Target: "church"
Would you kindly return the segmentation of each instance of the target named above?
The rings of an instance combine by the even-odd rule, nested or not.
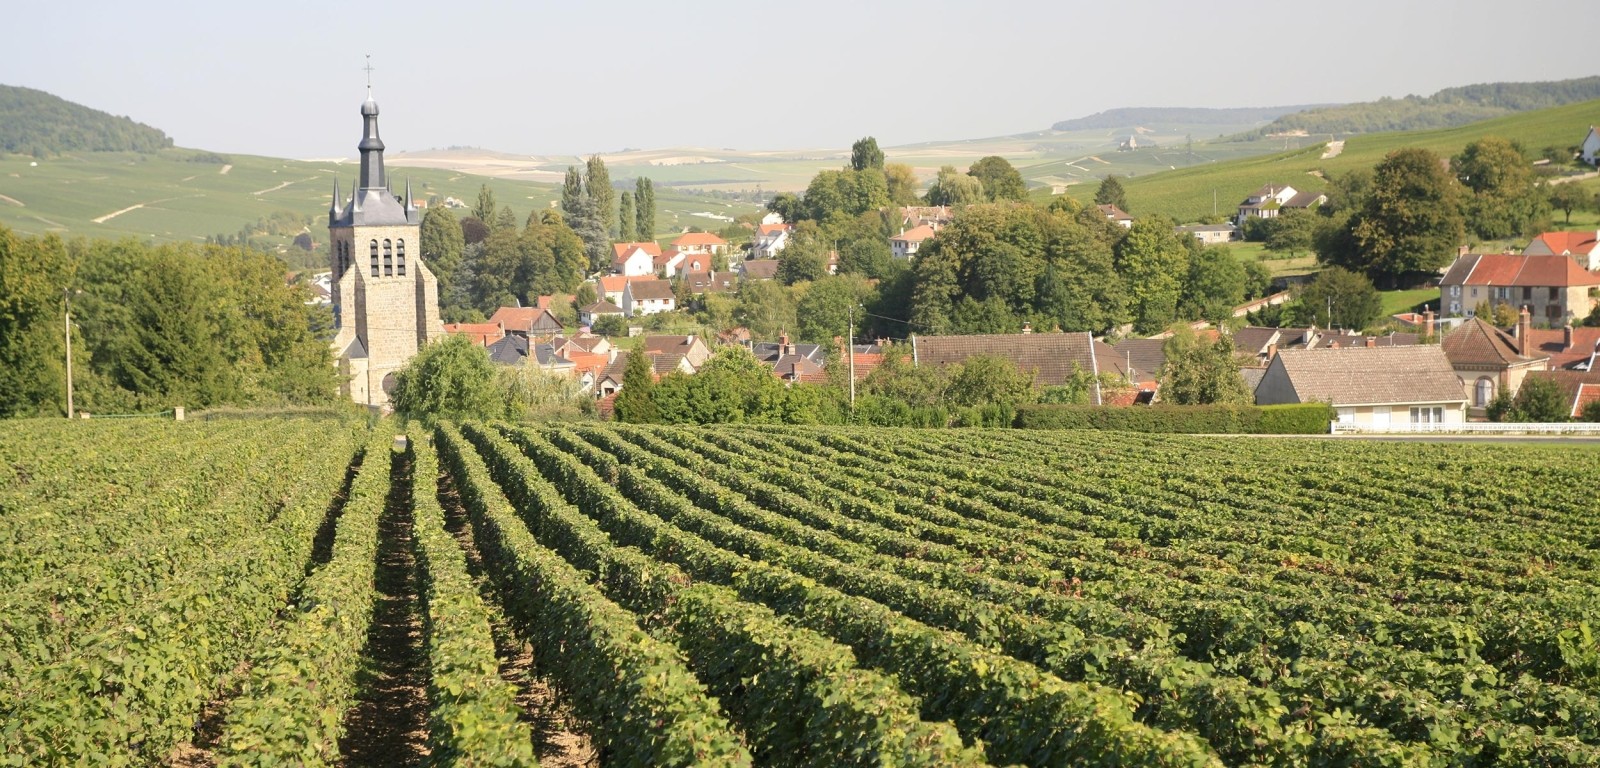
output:
[[[409,182],[403,199],[392,191],[383,163],[384,144],[378,135],[378,106],[368,90],[368,98],[361,106],[364,128],[360,145],[360,170],[356,187],[348,200],[342,200],[336,179],[329,214],[330,267],[333,275],[331,297],[337,334],[332,344],[340,374],[341,394],[357,403],[373,407],[388,407],[396,373],[429,341],[443,334],[438,307],[436,278],[420,258],[421,213],[413,204]]]

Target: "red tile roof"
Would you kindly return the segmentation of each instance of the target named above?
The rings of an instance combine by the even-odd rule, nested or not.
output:
[[[891,238],[891,241],[898,241],[910,243],[918,243],[936,236],[936,231],[930,226],[926,224],[922,224]]]
[[[1554,255],[1470,254],[1460,257],[1442,281],[1447,284],[1523,287],[1563,287],[1600,285],[1600,276],[1585,269],[1570,256]]]
[[[782,231],[787,231],[792,229],[791,225],[783,223],[777,224],[763,224],[758,227],[758,233],[762,235],[766,235]]]
[[[509,332],[531,333],[538,332],[561,332],[561,324],[549,311],[535,307],[499,307],[490,319],[490,323],[497,323]]]
[[[498,323],[453,323],[442,326],[447,334],[458,334],[473,337],[475,343],[485,347],[504,337],[505,333],[504,328]]]
[[[620,293],[626,286],[630,278],[626,276],[618,275],[606,275],[599,278],[600,287],[603,293]]]
[[[1097,205],[1096,208],[1101,214],[1114,221],[1130,221],[1134,218],[1114,204],[1107,204],[1105,205]]]
[[[1536,355],[1550,357],[1550,367],[1554,369],[1570,368],[1574,364],[1589,360],[1600,345],[1600,328],[1590,327],[1573,327],[1572,332],[1572,344],[1566,344],[1566,329],[1528,329],[1528,339]]]
[[[621,259],[625,257],[636,248],[642,249],[648,254],[653,257],[658,256],[662,253],[662,249],[658,243],[651,241],[635,242],[617,243],[613,245],[615,259]]]
[[[1597,238],[1598,232],[1591,230],[1575,232],[1550,232],[1544,233],[1535,238],[1535,242],[1541,242],[1555,254],[1590,254],[1600,242]]]
[[[690,246],[720,246],[728,244],[725,240],[714,234],[703,232],[685,233],[676,239],[671,244],[677,247]]]

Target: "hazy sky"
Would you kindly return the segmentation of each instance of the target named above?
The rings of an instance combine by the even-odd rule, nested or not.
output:
[[[31,87],[161,128],[182,147],[299,158],[354,156],[369,52],[385,141],[392,150],[416,150],[463,145],[523,153],[575,153],[675,146],[763,149],[846,146],[861,135],[874,135],[885,146],[931,140],[986,137],[1042,129],[1057,121],[1122,106],[1258,106],[1367,100],[1480,82],[1565,79],[1600,73],[1582,33],[1595,15],[1591,0],[1280,3],[873,0],[790,2],[585,2],[480,4],[467,2],[153,3],[22,0],[2,13],[8,31],[0,48],[0,83]]]

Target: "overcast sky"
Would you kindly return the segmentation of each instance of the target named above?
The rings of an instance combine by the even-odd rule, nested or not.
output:
[[[1577,31],[1593,25],[1591,0],[1490,0],[1311,3],[821,0],[781,3],[675,1],[519,3],[426,2],[153,3],[23,0],[5,12],[7,33],[0,51],[0,83],[31,87],[161,128],[183,147],[297,158],[354,156],[365,84],[364,56],[371,53],[384,137],[390,149],[415,150],[461,145],[521,153],[571,154],[678,146],[748,149],[842,147],[867,134],[886,146],[932,140],[988,137],[1041,129],[1056,121],[1123,106],[1260,106],[1370,100],[1480,82],[1550,80],[1600,74],[1591,47]]]

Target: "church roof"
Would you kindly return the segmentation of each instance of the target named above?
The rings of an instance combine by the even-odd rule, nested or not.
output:
[[[378,106],[369,91],[367,100],[362,104],[360,111],[363,118],[363,136],[358,146],[360,153],[360,169],[356,187],[349,200],[340,200],[336,180],[332,207],[329,213],[329,227],[420,225],[422,213],[412,205],[409,196],[409,184],[406,198],[398,197],[390,187],[390,181],[384,169],[383,156],[384,144],[378,134]]]

